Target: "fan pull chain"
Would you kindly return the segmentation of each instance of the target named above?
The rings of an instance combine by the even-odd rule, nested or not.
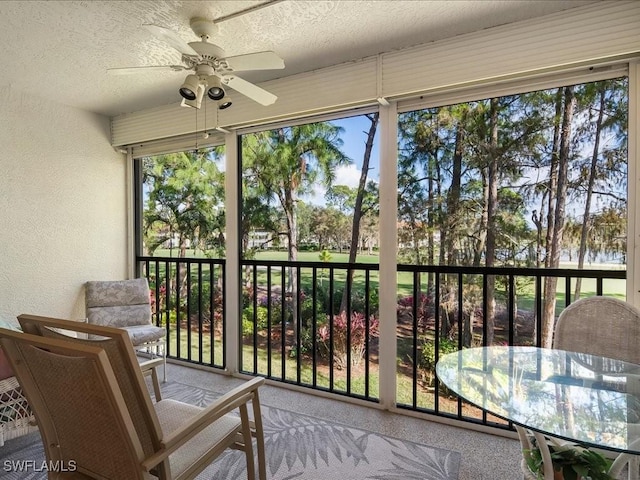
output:
[[[198,147],[198,109],[196,108],[194,108],[195,114],[195,147],[194,154],[197,155]]]

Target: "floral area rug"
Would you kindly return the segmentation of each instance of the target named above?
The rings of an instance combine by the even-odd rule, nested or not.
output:
[[[262,405],[267,463],[267,476],[269,480],[414,480],[458,480],[460,453],[390,437],[317,418]],[[8,441],[0,450],[0,479],[13,480],[43,480],[47,478],[46,472],[39,468],[44,462],[44,454],[38,432]],[[243,480],[247,478],[244,452],[229,450],[198,476],[197,480]],[[209,405],[218,397],[217,393],[175,382],[169,382],[163,385],[163,398],[170,398],[201,406]],[[16,471],[15,465],[25,466],[21,471]]]

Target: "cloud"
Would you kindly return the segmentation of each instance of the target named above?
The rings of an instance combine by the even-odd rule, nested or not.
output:
[[[360,180],[361,172],[360,168],[354,164],[349,164],[349,165],[337,167],[336,172],[336,178],[334,184],[337,185],[345,185],[352,188],[357,188]]]
[[[354,164],[342,166],[337,167],[335,177],[334,185],[345,185],[351,188],[357,188],[359,184],[361,172],[361,167]],[[319,183],[314,185],[312,191],[306,195],[301,199],[310,204],[323,206],[327,203],[325,199],[326,193],[326,188]],[[369,177],[367,181],[375,180]]]
[[[335,178],[334,185],[345,185],[354,188],[358,187],[360,175],[360,171],[358,167],[352,164],[351,165],[341,166],[337,167]],[[318,183],[313,186],[312,192],[311,192],[303,197],[304,201],[310,204],[323,206],[327,203],[325,199],[326,193],[326,189],[324,185]]]

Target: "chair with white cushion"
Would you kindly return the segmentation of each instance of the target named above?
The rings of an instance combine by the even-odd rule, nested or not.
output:
[[[229,448],[242,450],[245,454],[248,480],[256,480],[253,446],[254,438],[258,451],[258,479],[266,480],[264,445],[258,390],[265,379],[255,378],[232,390],[204,409],[168,398],[152,402],[128,334],[121,329],[25,315],[20,315],[21,324],[42,334],[35,335],[0,328],[0,342],[31,404],[38,423],[48,463],[67,468],[67,473],[54,478],[98,478],[106,480],[139,479],[192,480]],[[92,329],[97,339],[65,336],[57,330],[87,332]],[[249,418],[249,406],[253,407],[253,422]]]
[[[126,280],[112,281],[86,281],[85,297],[87,321],[90,324],[120,328],[127,331],[134,347],[137,351],[145,350],[153,355],[160,355],[164,362],[163,379],[166,383],[166,332],[164,328],[155,326],[152,322],[149,285],[146,277]]]

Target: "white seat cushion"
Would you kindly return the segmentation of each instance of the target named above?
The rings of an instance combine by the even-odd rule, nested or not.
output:
[[[166,333],[164,328],[151,325],[133,325],[135,326],[120,327],[128,332],[134,346],[138,346],[145,343],[158,341],[165,337]]]

